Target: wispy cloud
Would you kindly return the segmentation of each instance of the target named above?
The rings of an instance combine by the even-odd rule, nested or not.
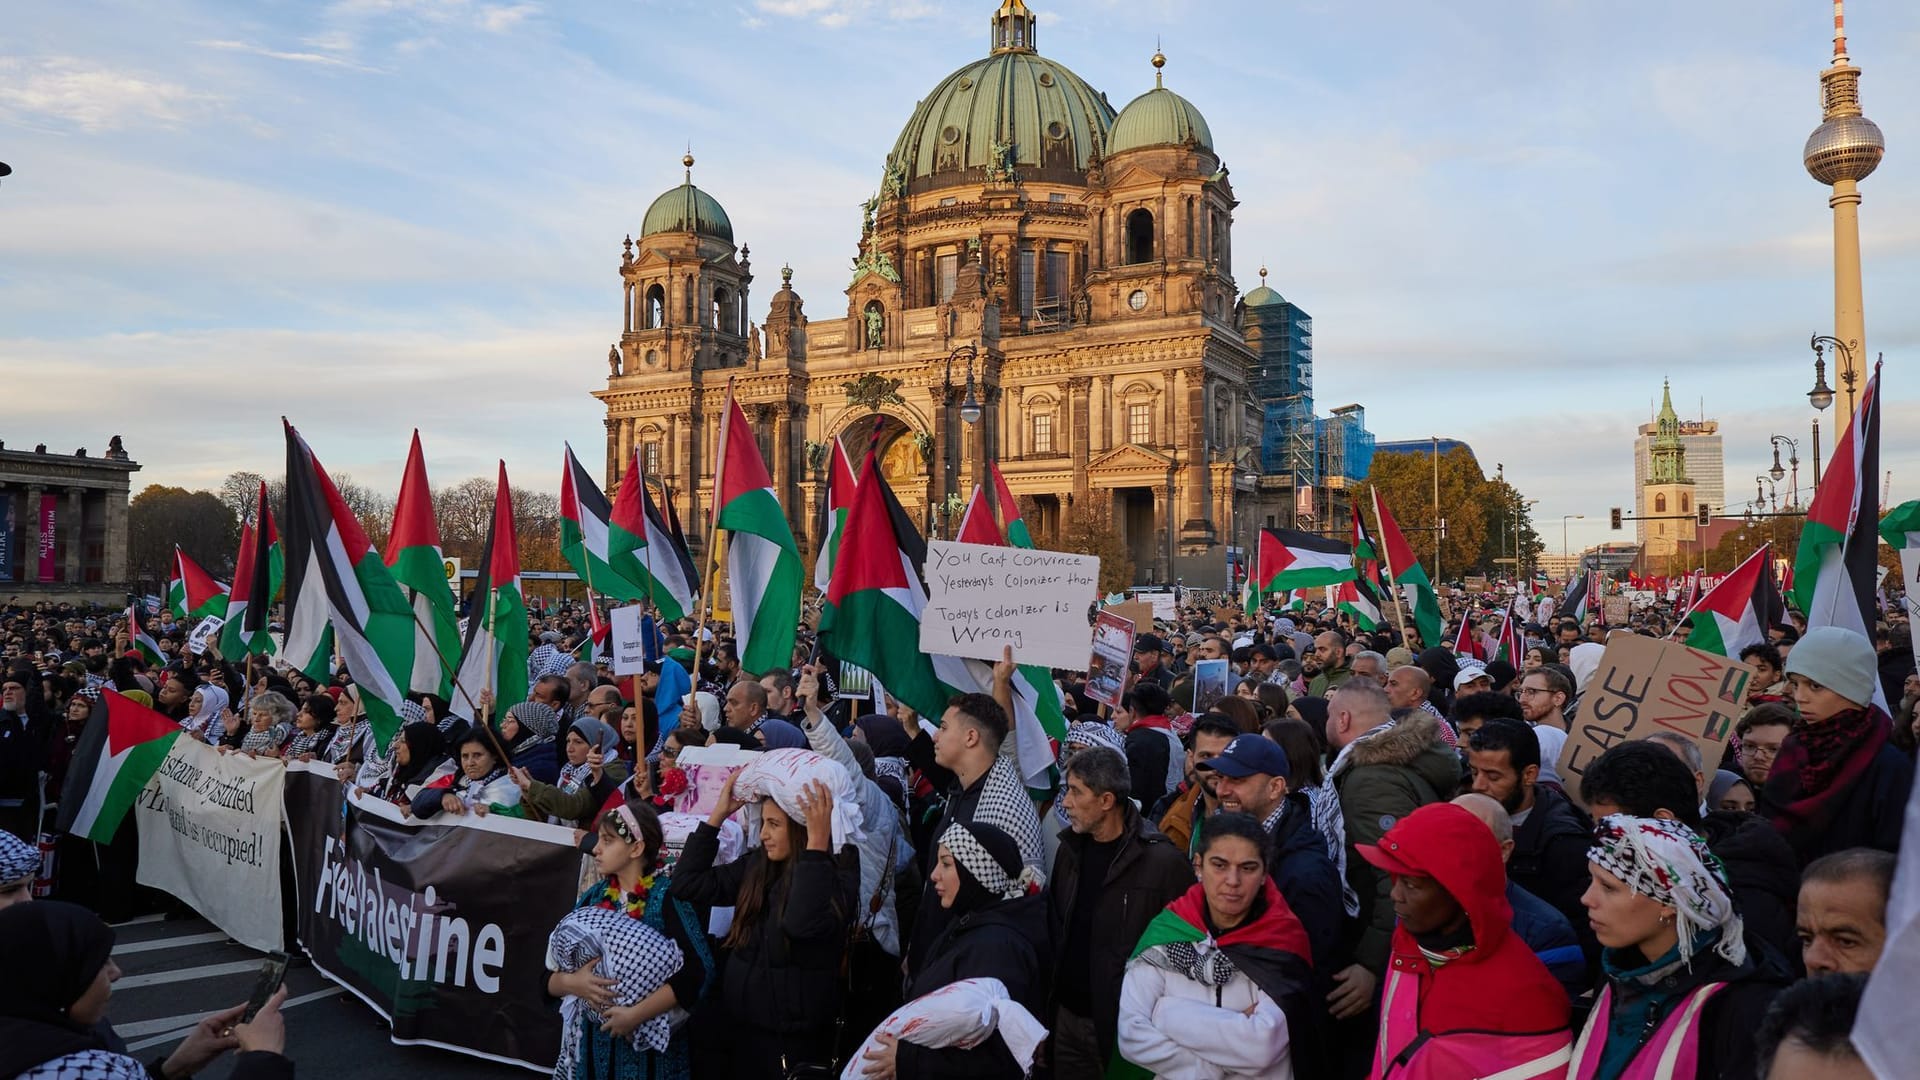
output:
[[[214,96],[193,91],[181,83],[137,74],[65,55],[39,58],[0,58],[0,116],[28,124],[51,124],[93,133],[138,126],[178,126],[217,101]]]
[[[326,53],[279,50],[250,42],[234,40],[207,40],[193,43],[199,47],[216,50],[249,54],[282,61],[370,72],[378,70],[341,55]]]

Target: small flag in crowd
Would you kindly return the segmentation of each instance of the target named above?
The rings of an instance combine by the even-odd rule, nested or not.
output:
[[[529,623],[520,581],[520,568],[509,481],[503,461],[499,464],[495,504],[472,598],[467,633],[457,671],[450,712],[477,724],[481,719],[478,697],[490,689],[498,706],[495,716],[528,697]]]
[[[140,653],[142,657],[150,666],[159,667],[167,663],[166,658],[161,652],[156,640],[152,637],[148,627],[146,609],[141,603],[129,603],[128,612],[128,634],[130,647]]]
[[[208,616],[225,616],[228,586],[219,582],[203,569],[175,544],[173,575],[169,582],[167,604],[176,619],[195,619]]]
[[[1396,585],[1400,587],[1414,615],[1415,629],[1424,645],[1438,645],[1445,629],[1437,595],[1432,584],[1401,533],[1396,521],[1382,499],[1378,488],[1374,487],[1371,494],[1388,571]]]
[[[857,484],[841,438],[834,438],[829,441],[831,446],[828,483],[823,507],[824,519],[821,543],[814,568],[814,585],[822,593],[826,593]]]
[[[58,829],[103,844],[110,843],[141,791],[161,766],[183,729],[178,722],[109,688],[101,691],[100,698],[76,746],[67,784],[60,802]]]
[[[412,614],[415,645],[408,690],[447,699],[452,693],[452,665],[462,646],[453,598],[454,584],[449,583],[418,430],[412,439],[383,561],[406,596]]]
[[[1872,641],[1877,614],[1874,596],[1877,581],[1879,442],[1880,413],[1879,404],[1880,372],[1876,364],[1844,438],[1839,440],[1809,508],[1794,562],[1794,605],[1806,614],[1808,629],[1832,625],[1851,630]]]
[[[1036,546],[1020,511],[1018,501],[1011,491],[996,462],[988,461],[990,477],[994,486],[995,517],[1000,532],[1004,535],[1009,546],[1032,549]]]
[[[1681,621],[1688,630],[1684,642],[1690,647],[1729,658],[1738,658],[1740,650],[1750,645],[1767,643],[1767,629],[1783,621],[1784,603],[1773,582],[1771,571],[1771,546],[1764,545],[1703,595]]]
[[[643,597],[667,620],[677,620],[694,612],[698,572],[672,513],[670,493],[664,498],[669,513],[664,516],[653,498],[642,460],[638,451],[623,474],[612,505],[610,564],[624,579],[641,584]]]
[[[228,595],[226,619],[220,630],[218,647],[223,658],[235,659],[243,656],[272,654],[274,644],[267,627],[272,604],[284,581],[284,556],[268,499],[266,482],[261,480],[254,509],[242,525],[234,579]]]
[[[733,626],[742,669],[754,675],[790,666],[800,609],[803,569],[791,528],[776,496],[753,431],[730,387],[720,440],[715,480],[713,528],[728,532],[726,558]]]

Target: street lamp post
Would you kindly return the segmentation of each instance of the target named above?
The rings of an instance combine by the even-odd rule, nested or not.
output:
[[[1819,432],[1819,413],[1833,405],[1835,394],[1827,382],[1823,350],[1817,334],[1811,344],[1816,356],[1815,370],[1816,380],[1814,387],[1807,393],[1809,402],[1816,411],[1812,426],[1812,447],[1815,485],[1817,489],[1821,479],[1821,462]]]
[[[1574,519],[1584,519],[1585,514],[1575,514],[1571,515],[1563,515],[1563,544],[1562,553],[1564,557],[1570,555],[1570,549],[1567,534],[1567,522]]]
[[[1797,442],[1791,438],[1778,434],[1770,436],[1773,449],[1773,462],[1768,474],[1777,482],[1786,475],[1780,460],[1780,444],[1785,443],[1789,449],[1789,464],[1791,468],[1791,481],[1789,507],[1795,509],[1799,507],[1799,491],[1797,477],[1798,458],[1797,453]]]
[[[956,347],[948,356],[945,367],[942,401],[943,409],[951,405],[953,398],[953,366],[955,360],[964,356],[966,361],[964,391],[964,397],[959,406],[960,419],[970,428],[982,419],[983,409],[976,397],[974,364],[977,357],[977,348],[972,343]],[[942,501],[950,503],[956,493],[954,486],[954,463],[955,449],[950,445],[943,448],[943,465]],[[944,415],[942,424],[947,439],[951,440],[951,428]]]
[[[1439,437],[1431,436],[1432,447],[1432,488],[1435,528],[1435,561],[1434,584],[1436,588],[1440,587],[1443,580],[1441,569],[1441,549],[1443,534],[1439,495]]]

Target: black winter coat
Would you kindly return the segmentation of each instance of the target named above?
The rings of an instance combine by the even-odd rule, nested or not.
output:
[[[1146,928],[1168,904],[1185,894],[1196,880],[1187,855],[1128,804],[1128,825],[1103,881],[1089,885],[1100,890],[1092,916],[1088,952],[1091,969],[1088,981],[1094,1004],[1092,1019],[1104,1054],[1110,1054],[1116,1042],[1119,997],[1127,963]],[[1079,888],[1090,884],[1081,881],[1081,865],[1090,838],[1069,829],[1059,832],[1060,843],[1045,893],[1045,916],[1050,939],[1056,949],[1064,949]],[[1045,1013],[1036,1013],[1045,1023],[1051,1019],[1051,1004]]]
[[[718,1007],[733,1021],[738,1038],[752,1038],[755,1028],[785,1034],[810,1034],[831,1027],[839,1012],[842,995],[840,968],[859,894],[859,865],[856,849],[848,844],[837,857],[813,850],[800,851],[787,871],[788,880],[778,884],[749,940],[725,953]],[[748,871],[767,857],[759,847],[732,863],[715,866],[719,831],[704,821],[688,839],[673,873],[672,895],[699,906],[735,906]]]
[[[1514,827],[1514,849],[1508,863],[1508,876],[1512,882],[1553,906],[1567,918],[1589,959],[1590,965],[1597,964],[1599,946],[1591,931],[1587,912],[1581,901],[1590,881],[1587,854],[1592,842],[1592,827],[1564,794],[1546,785],[1535,785],[1535,805],[1525,822]]]
[[[1796,926],[1796,912],[1799,883],[1798,866],[1790,846],[1768,822],[1752,813],[1714,810],[1705,817],[1696,829],[1725,866],[1730,886],[1750,939],[1757,937],[1782,959],[1797,961],[1799,954]]]
[[[992,904],[951,921],[931,946],[923,967],[909,989],[909,998],[916,998],[967,978],[996,978],[1005,985],[1011,998],[1040,1017],[1047,996],[1046,975],[1050,961],[1044,901],[1037,895]],[[1018,1080],[1025,1075],[998,1032],[972,1049],[926,1047],[903,1040],[897,1044],[896,1076],[939,1080]]]
[[[1853,847],[1866,847],[1899,854],[1906,807],[1915,776],[1915,762],[1889,741],[1881,746],[1863,777],[1847,791],[1832,795],[1838,802],[1825,828],[1801,841],[1790,839],[1801,867],[1823,855]],[[1760,811],[1765,816],[1768,810],[1763,800]]]
[[[1342,878],[1328,851],[1325,835],[1313,825],[1310,801],[1304,792],[1291,792],[1286,796],[1287,810],[1269,838],[1267,869],[1287,904],[1302,924],[1310,942],[1316,981],[1326,982],[1335,969],[1345,921]]]

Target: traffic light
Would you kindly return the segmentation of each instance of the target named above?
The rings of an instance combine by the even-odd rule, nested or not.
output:
[[[1610,509],[1610,526],[1612,530],[1618,531],[1623,528],[1623,508],[1615,507]]]
[[[1712,519],[1711,507],[1706,504],[1700,504],[1697,508],[1697,525],[1701,527],[1706,527],[1711,525]]]

